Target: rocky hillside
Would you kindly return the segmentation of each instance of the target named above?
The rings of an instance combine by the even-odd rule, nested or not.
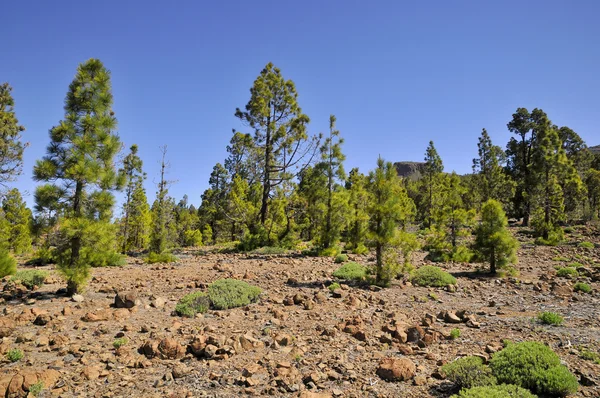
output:
[[[598,146],[589,147],[589,149],[592,153],[596,154],[600,154],[600,145],[596,145]]]
[[[420,179],[421,175],[424,170],[425,164],[424,162],[403,161],[394,163],[394,167],[396,168],[397,172],[400,177],[407,177],[413,179]]]

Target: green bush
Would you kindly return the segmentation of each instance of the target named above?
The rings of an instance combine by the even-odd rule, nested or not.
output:
[[[594,362],[595,363],[600,365],[600,354],[597,353],[586,349],[580,349],[579,355],[582,359]]]
[[[341,288],[340,284],[336,282],[329,285],[328,289],[332,292],[333,292],[338,289]]]
[[[114,348],[117,349],[124,345],[128,344],[129,340],[127,338],[123,337],[122,338],[118,338],[114,340],[113,345]]]
[[[11,256],[7,250],[0,249],[0,278],[3,278],[4,276],[11,275],[15,274],[17,269],[16,264],[16,260]]]
[[[346,263],[344,262],[348,261],[348,256],[345,254],[338,254],[335,258],[334,262],[337,264]]]
[[[28,265],[43,266],[50,264],[54,264],[55,260],[52,249],[47,247],[40,247],[35,253],[32,259],[27,262]]]
[[[163,263],[170,263],[175,262],[179,259],[178,258],[172,254],[168,252],[164,252],[159,254],[152,252],[150,252],[144,261],[148,264]]]
[[[456,278],[441,269],[441,268],[433,266],[423,266],[416,270],[413,274],[411,280],[415,285],[423,286],[444,287],[444,286],[456,284]]]
[[[578,272],[573,268],[569,267],[559,267],[557,270],[556,275],[559,277],[574,277],[578,276]]]
[[[546,394],[552,396],[561,396],[568,392],[575,392],[577,388],[577,379],[561,364],[560,359],[550,348],[541,343],[535,342],[525,342],[514,344],[510,344],[504,349],[493,356],[490,362],[490,366],[494,375],[500,383],[514,384],[540,394]],[[554,368],[564,367],[561,371]]]
[[[334,277],[345,280],[364,280],[367,275],[367,268],[364,266],[355,262],[348,262],[336,270],[333,274]]]
[[[194,229],[196,230],[186,230],[184,233],[183,246],[186,247],[193,247],[202,246],[203,241],[202,238],[202,233],[200,230]]]
[[[30,385],[29,389],[29,393],[37,398],[44,388],[44,384],[41,381],[34,384]]]
[[[538,315],[538,319],[544,324],[558,326],[562,325],[564,321],[564,319],[561,315],[554,312],[543,312]]]
[[[233,279],[222,279],[216,281],[209,285],[208,290],[208,294],[210,301],[214,308],[219,309],[226,309],[239,307],[247,305],[257,300],[262,291],[259,287],[253,286],[245,282]]]
[[[22,351],[18,349],[10,349],[6,354],[6,358],[11,362],[16,362],[20,360],[24,357],[24,355]]]
[[[446,364],[441,367],[441,371],[446,374],[447,379],[455,383],[457,387],[464,388],[469,388],[479,386],[488,386],[496,384],[496,380],[489,366],[485,365],[482,358],[475,356],[467,356]]]
[[[186,295],[180,299],[175,308],[175,311],[178,315],[188,317],[194,317],[198,313],[203,313],[207,312],[210,307],[210,300],[207,293],[203,292],[196,292]]]
[[[356,246],[358,247],[353,248],[352,251],[353,254],[361,255],[365,254],[369,252],[369,249],[363,244],[361,243]]]
[[[336,246],[331,247],[326,249],[321,249],[319,252],[319,256],[326,257],[334,257],[340,254],[340,248]]]
[[[473,388],[462,390],[459,394],[450,396],[452,398],[536,398],[538,397],[527,390],[515,385],[502,384],[495,386],[473,387]]]
[[[455,328],[450,331],[450,337],[453,341],[454,340],[460,337],[461,333],[460,329],[456,328]]]
[[[596,246],[591,242],[585,241],[584,242],[580,242],[578,245],[578,247],[588,249],[592,249]]]
[[[569,258],[562,256],[558,256],[551,259],[554,261],[563,262],[568,262],[569,260]]]
[[[573,262],[567,265],[567,266],[572,268],[576,268],[583,267],[584,265],[578,262]]]
[[[256,249],[251,252],[252,254],[263,255],[281,255],[287,253],[288,250],[284,248],[275,246],[265,246]]]
[[[37,270],[21,270],[11,277],[11,281],[17,282],[17,281],[29,289],[33,289],[36,287],[40,287],[43,285],[46,278],[49,272]]]
[[[574,291],[577,292],[579,291],[585,293],[590,293],[592,290],[591,286],[588,284],[581,282],[579,282],[574,285]]]

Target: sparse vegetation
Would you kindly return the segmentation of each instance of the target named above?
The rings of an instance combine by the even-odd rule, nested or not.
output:
[[[556,272],[556,276],[561,277],[574,277],[578,276],[578,274],[577,270],[571,267],[559,267]]]
[[[460,388],[469,388],[479,386],[487,386],[496,384],[496,380],[492,373],[490,367],[484,364],[482,358],[474,356],[469,356],[467,357],[460,358],[441,367],[441,371],[446,374],[447,378]]]
[[[17,349],[12,349],[8,351],[7,350],[6,357],[9,361],[14,363],[15,362],[20,361],[24,356],[23,352],[21,350]]]
[[[456,284],[456,278],[441,269],[441,268],[433,266],[424,266],[417,269],[413,274],[411,279],[412,283],[420,286],[433,287],[444,287],[444,286]]]
[[[113,341],[113,346],[115,349],[119,349],[120,347],[125,345],[129,343],[129,341],[127,338],[123,337],[119,338],[118,338]]]
[[[43,381],[42,383],[41,381],[31,385],[29,388],[29,394],[30,394],[36,397],[43,391],[44,387]]]
[[[355,262],[348,262],[336,270],[333,274],[334,277],[345,280],[352,280],[356,281],[365,280],[367,273],[367,268],[364,266]]]
[[[578,247],[586,249],[592,249],[596,246],[591,242],[585,241],[578,243]]]
[[[35,270],[21,270],[11,277],[11,281],[18,282],[20,283],[29,289],[32,289],[43,286],[45,280],[49,273],[45,271]]]
[[[186,317],[194,317],[198,313],[203,313],[207,312],[210,307],[210,300],[206,292],[195,292],[187,295],[180,299],[175,308],[175,311],[178,315]]]
[[[8,275],[13,275],[17,271],[16,260],[9,254],[8,250],[4,250],[0,248],[0,279]]]
[[[460,329],[456,328],[455,328],[450,331],[450,337],[453,341],[454,340],[460,337],[461,333]]]
[[[220,310],[245,306],[256,301],[261,294],[262,290],[243,281],[232,279],[222,279],[216,281],[209,285],[208,290],[208,296],[213,307]]]
[[[591,286],[589,284],[581,282],[577,282],[574,286],[573,289],[575,292],[590,293],[592,290]]]
[[[332,292],[333,292],[338,289],[341,288],[340,284],[336,282],[335,282],[330,285],[329,285],[328,289]]]
[[[453,396],[450,398],[537,398],[537,396],[525,389],[515,385],[500,384],[502,385],[489,386],[475,387],[468,389],[461,390],[459,394]]]
[[[348,261],[348,256],[345,254],[338,254],[335,258],[334,262],[337,264],[339,264],[344,263]]]
[[[251,254],[264,255],[282,255],[288,252],[288,250],[284,248],[280,247],[272,246],[265,246],[252,250]]]
[[[178,258],[174,255],[169,252],[164,252],[159,254],[152,252],[150,252],[144,261],[148,264],[163,263],[170,263],[178,261]]]
[[[544,324],[556,326],[559,326],[563,324],[564,320],[564,319],[560,314],[553,312],[543,312],[538,315],[538,319]]]

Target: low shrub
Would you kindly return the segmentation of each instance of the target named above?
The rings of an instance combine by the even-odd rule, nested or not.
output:
[[[591,286],[588,284],[581,282],[579,282],[575,284],[573,289],[574,289],[575,292],[590,293],[592,290]]]
[[[253,286],[243,281],[232,279],[222,279],[216,281],[209,285],[208,290],[208,296],[213,307],[217,309],[227,309],[245,306],[257,300],[262,291],[259,287]]]
[[[554,261],[561,262],[568,262],[569,260],[569,258],[562,256],[558,256],[551,259]]]
[[[251,251],[252,254],[263,255],[281,255],[287,253],[288,250],[284,248],[275,246],[264,246]]]
[[[591,361],[595,363],[600,365],[600,354],[586,349],[580,349],[579,354],[580,358],[581,358],[585,360]]]
[[[194,317],[198,313],[203,313],[207,312],[210,307],[210,300],[206,292],[195,292],[184,296],[180,299],[175,308],[175,311],[178,315],[186,317]]]
[[[22,351],[18,349],[10,349],[6,354],[6,358],[11,362],[16,362],[20,360],[24,357],[24,355]]]
[[[333,292],[338,289],[341,288],[340,284],[336,282],[329,285],[328,289],[332,292]]]
[[[578,272],[574,268],[568,267],[559,267],[557,270],[556,275],[559,277],[574,277],[578,276]]]
[[[413,274],[411,279],[412,283],[420,286],[437,287],[444,287],[444,286],[456,284],[456,278],[441,269],[441,268],[433,266],[424,266],[417,269]]]
[[[28,265],[40,266],[44,266],[50,264],[54,264],[55,260],[52,249],[47,247],[40,247],[34,254],[32,259],[27,262]]]
[[[578,247],[588,249],[592,249],[596,246],[591,242],[585,241],[584,242],[580,242],[578,245]]]
[[[144,261],[148,264],[163,263],[168,263],[175,262],[179,259],[171,253],[169,252],[164,252],[159,254],[154,252],[150,252]]]
[[[573,393],[577,391],[577,378],[561,365],[560,358],[550,348],[541,343],[535,342],[524,342],[509,345],[501,351],[495,354],[490,361],[490,366],[494,375],[500,383],[513,384],[526,388],[536,393],[554,396],[562,396],[568,393]]]
[[[452,362],[446,364],[441,367],[441,371],[446,374],[447,379],[455,383],[457,387],[464,388],[468,388],[480,386],[488,386],[496,384],[496,380],[492,373],[491,368],[483,363],[483,359],[475,356],[469,356],[467,357],[459,358]]]
[[[460,329],[456,328],[455,328],[450,331],[450,337],[453,341],[454,340],[460,337],[461,333]]]
[[[560,314],[553,312],[543,312],[538,315],[538,319],[544,324],[558,326],[563,324],[564,320],[564,319]]]
[[[39,396],[43,389],[44,389],[44,385],[42,381],[38,382],[29,386],[29,394],[33,395],[35,397]]]
[[[11,281],[18,282],[25,286],[30,290],[43,285],[45,280],[49,273],[45,271],[35,270],[21,270],[11,277]]]
[[[462,390],[459,394],[453,395],[450,398],[537,398],[537,396],[525,389],[515,385],[501,384],[502,385],[477,387]]]
[[[326,249],[321,249],[319,252],[319,256],[326,257],[334,257],[340,254],[340,248],[336,246],[331,247]]]
[[[114,340],[113,345],[114,348],[117,349],[124,345],[128,344],[129,340],[127,338],[123,337],[122,338],[118,338]]]
[[[365,254],[369,252],[369,250],[363,243],[359,244],[354,248],[352,249],[352,253],[354,254],[361,255]]]
[[[16,264],[16,260],[11,256],[7,250],[0,249],[0,278],[3,278],[4,276],[11,275],[15,274],[17,269]]]
[[[355,262],[348,262],[336,270],[333,274],[334,277],[345,280],[356,280],[356,281],[365,279],[367,275],[367,268],[364,266]]]
[[[573,262],[569,264],[568,263],[567,267],[575,268],[584,267],[584,265],[578,262]]]
[[[337,264],[346,263],[344,262],[348,261],[348,256],[345,254],[338,254],[335,258],[334,262]]]

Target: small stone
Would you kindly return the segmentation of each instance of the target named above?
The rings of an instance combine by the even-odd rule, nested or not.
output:
[[[84,296],[79,294],[74,294],[71,298],[72,301],[75,302],[80,303],[84,301]]]

